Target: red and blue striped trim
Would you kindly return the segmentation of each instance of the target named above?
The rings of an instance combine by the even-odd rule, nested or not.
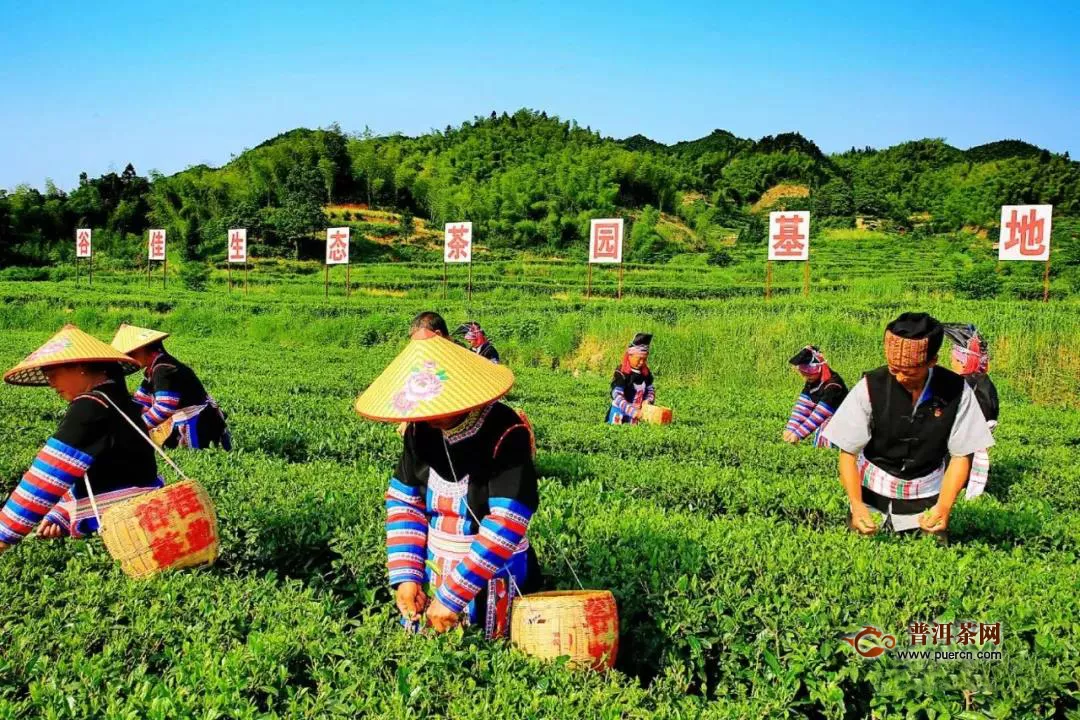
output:
[[[15,544],[24,538],[74,485],[85,473],[93,461],[93,457],[54,438],[50,438],[37,456],[0,512],[0,541],[10,544]]]

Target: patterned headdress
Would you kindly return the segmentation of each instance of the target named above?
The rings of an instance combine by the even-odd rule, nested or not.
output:
[[[972,324],[945,324],[944,333],[953,342],[952,357],[963,367],[961,374],[985,373],[988,371],[989,355],[988,345],[985,339]]]
[[[480,325],[474,321],[467,321],[459,326],[455,331],[455,335],[461,335],[474,347],[478,347],[486,342],[486,336]]]
[[[620,366],[620,371],[624,374],[629,374],[634,371],[630,363],[631,355],[644,356],[646,359],[639,367],[637,371],[644,375],[649,374],[650,371],[648,367],[647,360],[650,349],[652,334],[646,333],[637,333],[633,339],[629,344],[623,355]]]
[[[890,366],[901,368],[911,368],[926,364],[930,360],[936,358],[944,337],[944,330],[941,323],[927,313],[904,313],[887,325],[884,337],[885,357]]]
[[[828,369],[828,363],[824,356],[816,346],[811,345],[807,345],[788,361],[792,365],[804,376],[809,377],[813,377]]]
[[[391,422],[435,420],[465,413],[493,402],[507,393],[515,380],[510,368],[494,363],[429,330],[423,329],[415,332],[407,346],[357,399],[354,408],[357,413],[372,420]]]
[[[15,385],[25,385],[42,386],[50,384],[43,370],[45,368],[76,364],[115,364],[127,375],[139,370],[139,365],[133,360],[112,347],[69,324],[65,326],[47,342],[4,375],[5,382]]]

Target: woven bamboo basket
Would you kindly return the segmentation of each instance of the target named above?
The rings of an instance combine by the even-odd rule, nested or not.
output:
[[[132,578],[147,578],[167,570],[214,563],[220,553],[216,514],[212,502],[204,488],[195,480],[184,480],[157,490],[140,495],[106,510],[102,517],[101,537],[110,555],[121,564],[123,571]]]
[[[511,640],[514,645],[529,654],[546,660],[568,655],[572,663],[598,670],[611,669],[614,665],[618,648],[619,619],[615,599],[609,591],[582,590],[542,592],[518,597],[514,602],[511,624]]]
[[[160,447],[164,447],[164,445],[172,433],[173,427],[173,421],[170,417],[165,422],[149,431],[149,434],[154,443]]]
[[[670,408],[650,404],[648,405],[643,405],[641,411],[641,417],[642,421],[650,424],[668,424],[672,422],[673,414]]]

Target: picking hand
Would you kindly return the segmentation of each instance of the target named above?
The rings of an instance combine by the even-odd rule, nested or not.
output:
[[[949,517],[951,510],[943,507],[938,503],[920,515],[919,520],[919,524],[922,530],[932,533],[939,533],[947,530]]]
[[[2,554],[6,551],[12,547],[8,544],[3,542],[0,542],[0,554]]]
[[[403,616],[410,621],[419,620],[427,604],[428,599],[422,589],[420,584],[415,582],[404,582],[397,586],[396,595],[396,605]]]
[[[783,433],[782,438],[784,442],[792,444],[797,444],[800,440],[798,436],[790,430],[785,430]]]
[[[432,601],[427,611],[426,616],[430,624],[437,632],[442,633],[448,631],[458,624],[460,620],[459,614],[448,608],[439,601],[436,596]]]
[[[862,502],[857,505],[851,507],[852,518],[851,519],[851,527],[861,534],[868,535],[872,534],[878,530],[877,526],[870,512]]]
[[[60,526],[48,520],[43,520],[40,525],[37,532],[37,536],[47,539],[57,539],[63,537],[63,532]]]

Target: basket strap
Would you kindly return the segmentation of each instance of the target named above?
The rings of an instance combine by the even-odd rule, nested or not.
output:
[[[95,395],[98,395],[106,400],[129,425],[144,439],[183,480],[188,481],[190,480],[168,455],[148,436],[146,432],[135,423],[127,414],[122,411],[108,395],[99,391],[93,391]]]
[[[102,520],[90,482],[88,473],[84,473],[84,483],[87,490],[88,496],[93,512],[98,524],[98,532],[100,533],[103,527]],[[76,522],[76,518],[72,518],[72,523]]]

